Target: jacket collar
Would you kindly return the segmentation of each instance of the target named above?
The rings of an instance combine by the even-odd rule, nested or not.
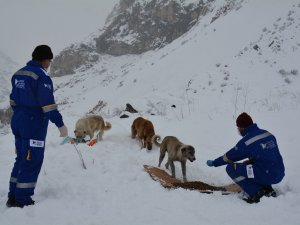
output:
[[[42,68],[42,67],[38,62],[34,60],[31,60],[27,62],[27,65],[30,66],[38,67]]]
[[[241,134],[243,137],[250,133],[251,133],[256,130],[258,129],[258,127],[256,123],[253,124],[244,129],[241,133]]]

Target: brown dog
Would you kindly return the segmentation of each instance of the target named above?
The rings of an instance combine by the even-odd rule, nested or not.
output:
[[[183,180],[187,182],[186,175],[186,163],[187,159],[191,161],[192,163],[195,159],[196,161],[195,154],[195,150],[193,146],[189,145],[185,145],[179,141],[176,137],[172,136],[167,136],[163,139],[162,143],[159,143],[158,140],[161,140],[161,136],[157,135],[153,136],[152,141],[156,146],[160,147],[160,151],[159,162],[158,166],[159,168],[165,156],[165,153],[168,152],[168,160],[165,166],[168,170],[169,164],[171,167],[172,177],[176,178],[175,177],[175,170],[174,161],[180,161],[182,170]]]
[[[152,122],[141,117],[139,117],[134,120],[132,125],[131,128],[131,137],[134,139],[137,135],[137,137],[141,144],[142,148],[146,148],[149,150],[153,149],[152,148],[152,138],[155,134],[154,128]]]
[[[91,140],[94,136],[94,132],[96,131],[100,131],[99,132],[96,139],[100,140],[104,139],[102,137],[105,130],[109,130],[112,127],[110,123],[108,122],[105,123],[103,119],[100,115],[91,115],[84,118],[79,119],[76,124],[74,132],[77,140],[84,140],[87,134],[88,136],[89,134]]]

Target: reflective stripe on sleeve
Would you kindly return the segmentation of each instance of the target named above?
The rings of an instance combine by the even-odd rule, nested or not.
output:
[[[19,188],[35,188],[36,184],[36,182],[32,182],[30,183],[17,183],[16,187]]]
[[[11,177],[10,180],[11,183],[17,183],[17,178],[15,177]]]
[[[254,137],[253,137],[245,142],[246,147],[247,146],[259,140],[267,137],[272,135],[271,133],[267,132],[262,134],[261,134]]]
[[[232,180],[235,182],[236,183],[237,183],[245,179],[245,177],[244,176],[240,176]]]
[[[224,154],[223,157],[224,162],[231,163],[233,163],[233,161],[228,158],[226,154]]]
[[[38,75],[31,71],[21,70],[20,70],[16,72],[15,75],[19,75],[28,76],[34,79],[35,80],[36,80],[40,77]]]
[[[43,106],[42,108],[44,113],[51,112],[49,111],[57,110],[57,104],[50,104],[52,105]]]

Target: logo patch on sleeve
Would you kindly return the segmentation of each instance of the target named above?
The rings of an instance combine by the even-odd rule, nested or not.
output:
[[[30,139],[30,147],[38,147],[43,148],[44,146],[44,141],[42,141]]]
[[[264,149],[268,149],[266,150],[271,149],[272,149],[276,147],[276,145],[274,141],[270,141],[266,143],[262,143],[260,144],[263,150]]]
[[[16,88],[25,89],[25,82],[26,81],[22,80],[15,79],[15,86]]]

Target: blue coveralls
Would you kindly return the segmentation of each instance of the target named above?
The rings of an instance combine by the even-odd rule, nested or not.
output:
[[[49,120],[55,124],[58,128],[64,125],[61,115],[57,109],[53,94],[53,84],[51,79],[38,62],[34,61],[29,61],[26,66],[21,69],[14,74],[11,79],[12,89],[10,96],[10,103],[14,112],[11,121],[11,125],[12,131],[15,137],[16,157],[11,176],[8,196],[13,197],[21,204],[27,204],[32,202],[31,196],[33,195],[36,184],[41,168],[43,162],[47,129]]]
[[[285,174],[285,170],[282,157],[279,151],[276,139],[272,134],[265,130],[260,129],[255,123],[246,128],[243,133],[243,138],[238,142],[236,146],[231,149],[227,153],[213,161],[213,165],[216,167],[228,164],[226,170],[228,174],[249,196],[253,196],[264,188],[264,186],[279,183],[283,178]],[[248,163],[235,163],[246,158],[250,159]]]

